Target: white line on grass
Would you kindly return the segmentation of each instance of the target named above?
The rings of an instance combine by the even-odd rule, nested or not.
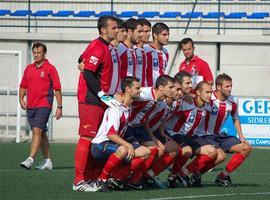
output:
[[[240,196],[257,195],[270,195],[270,192],[258,192],[256,193],[241,193],[225,194],[220,194],[204,195],[198,195],[188,196],[172,197],[159,198],[145,199],[143,200],[164,200],[181,199],[191,199],[200,198],[213,197],[230,196]]]

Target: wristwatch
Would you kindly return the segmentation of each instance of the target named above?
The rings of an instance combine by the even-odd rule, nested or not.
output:
[[[57,108],[62,109],[64,107],[62,106],[57,106]]]

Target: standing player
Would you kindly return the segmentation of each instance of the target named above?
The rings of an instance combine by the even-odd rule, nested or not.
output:
[[[232,185],[231,179],[229,175],[238,167],[239,167],[248,156],[252,150],[251,146],[245,139],[242,132],[237,109],[238,109],[237,99],[231,95],[232,85],[232,81],[231,77],[226,74],[221,74],[217,76],[215,81],[216,89],[213,94],[213,100],[212,109],[210,117],[208,121],[206,121],[207,125],[205,128],[205,135],[201,136],[204,138],[216,147],[218,152],[218,157],[216,161],[213,166],[209,166],[204,170],[206,171],[225,160],[225,153],[234,153],[230,160],[223,171],[219,174],[215,180],[216,184],[227,187]],[[229,116],[231,115],[236,129],[239,137],[239,140],[237,137],[233,136],[226,135],[221,133],[221,128],[224,123]]]
[[[77,145],[75,153],[75,177],[73,186],[73,190],[78,191],[95,191],[98,189],[90,187],[86,182],[93,178],[92,172],[93,170],[93,159],[90,151],[91,147],[91,140],[95,137],[100,124],[106,107],[105,104],[112,105],[115,100],[106,95],[109,91],[112,80],[112,76],[113,68],[111,56],[109,49],[109,45],[112,40],[116,39],[118,31],[117,18],[110,16],[101,16],[98,21],[98,25],[99,37],[91,42],[83,53],[81,57],[85,67],[83,72],[81,72],[78,87],[78,91],[79,115],[80,123],[79,132],[80,138]]]
[[[151,24],[147,19],[141,18],[143,19],[138,19],[138,20],[141,25],[143,30],[141,40],[140,38],[140,43],[135,46],[135,50],[137,62],[136,71],[135,76],[140,79],[141,85],[142,87],[146,87],[147,86],[146,79],[146,75],[147,61],[146,54],[144,49],[144,45],[149,43],[149,38],[151,34]]]
[[[117,49],[120,59],[121,65],[121,79],[122,79],[127,76],[135,76],[136,72],[136,67],[137,63],[136,56],[134,48],[134,45],[140,44],[140,40],[142,35],[142,27],[140,23],[136,19],[130,18],[125,22],[126,24],[127,36],[124,42],[119,44],[118,48]]]
[[[169,38],[169,28],[166,24],[162,23],[156,23],[152,28],[152,34],[153,40],[149,45],[145,45],[145,50],[147,58],[147,73],[146,78],[147,86],[149,87],[154,86],[156,81],[159,76],[165,74],[166,66],[167,68],[169,58],[168,51],[163,46],[168,44]]]
[[[193,89],[195,88],[198,83],[202,81],[207,81],[212,87],[213,85],[213,76],[208,64],[208,63],[203,60],[197,56],[194,55],[194,52],[195,48],[193,40],[190,38],[185,38],[181,41],[180,46],[181,44],[181,49],[186,59],[181,63],[179,67],[179,71],[184,71],[189,72],[192,76]]]
[[[55,94],[57,102],[57,109],[55,115],[57,120],[62,117],[62,101],[61,86],[58,74],[56,69],[45,57],[47,52],[47,48],[44,44],[40,43],[35,43],[32,48],[33,58],[35,62],[27,66],[24,72],[22,80],[20,84],[19,95],[19,101],[22,109],[27,110],[27,118],[33,133],[31,145],[30,155],[26,160],[21,163],[21,166],[27,169],[30,169],[34,161],[36,155],[40,147],[42,152],[44,161],[38,166],[36,168],[41,170],[48,169],[52,169],[53,167],[50,156],[49,149],[49,142],[46,134],[47,128],[46,124],[47,124],[52,108],[54,94],[53,90],[55,90]],[[24,98],[27,92],[27,102],[25,102]]]

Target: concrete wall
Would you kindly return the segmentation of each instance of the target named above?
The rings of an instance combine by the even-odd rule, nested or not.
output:
[[[232,76],[233,80],[233,94],[241,96],[270,96],[270,87],[268,87],[270,79],[270,57],[268,56],[270,51],[270,36],[244,36],[238,37],[234,36],[211,36],[185,35],[171,35],[171,41],[167,47],[169,51],[170,57],[169,67],[171,67],[171,74],[175,74],[182,59],[184,59],[182,53],[178,54],[175,60],[172,60],[176,52],[180,40],[184,37],[192,37],[195,42],[195,53],[208,62],[214,75],[225,72]],[[90,40],[94,38],[96,34],[8,34],[0,34],[0,49],[13,50],[22,50],[23,54],[23,65],[26,66],[27,62],[27,42],[32,41],[41,40],[45,42],[48,48],[47,58],[56,66],[61,79],[63,90],[67,91],[76,91],[79,73],[77,69],[77,60],[79,56],[85,48]],[[77,138],[78,119],[64,118],[58,121],[54,120],[53,127],[54,140],[64,138],[73,140]],[[77,115],[77,102],[76,97],[64,97],[63,102],[63,113],[69,115]],[[220,71],[217,71],[217,43],[220,43]],[[2,65],[0,69],[0,74],[4,72],[8,63],[0,55],[0,62]],[[12,98],[13,105],[16,105],[16,98]],[[2,103],[6,101],[0,96]],[[12,67],[11,70],[16,70],[16,67]],[[16,73],[8,72],[15,75]]]

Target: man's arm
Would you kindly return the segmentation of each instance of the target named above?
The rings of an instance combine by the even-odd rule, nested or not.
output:
[[[21,107],[23,110],[27,110],[27,104],[24,100],[24,98],[26,94],[26,89],[24,88],[20,88],[19,91],[19,102],[21,106]]]
[[[61,90],[56,90],[55,93],[55,95],[57,103],[57,107],[55,115],[57,120],[61,118],[62,116],[62,95]]]
[[[239,119],[233,119],[233,122],[235,127],[240,140],[243,142],[241,143],[247,143],[247,142],[243,135],[240,122]]]
[[[158,147],[163,150],[165,150],[165,146],[155,137],[149,125],[148,119],[147,121],[146,119],[143,123],[143,126],[148,134],[149,134],[152,139],[157,146]]]

